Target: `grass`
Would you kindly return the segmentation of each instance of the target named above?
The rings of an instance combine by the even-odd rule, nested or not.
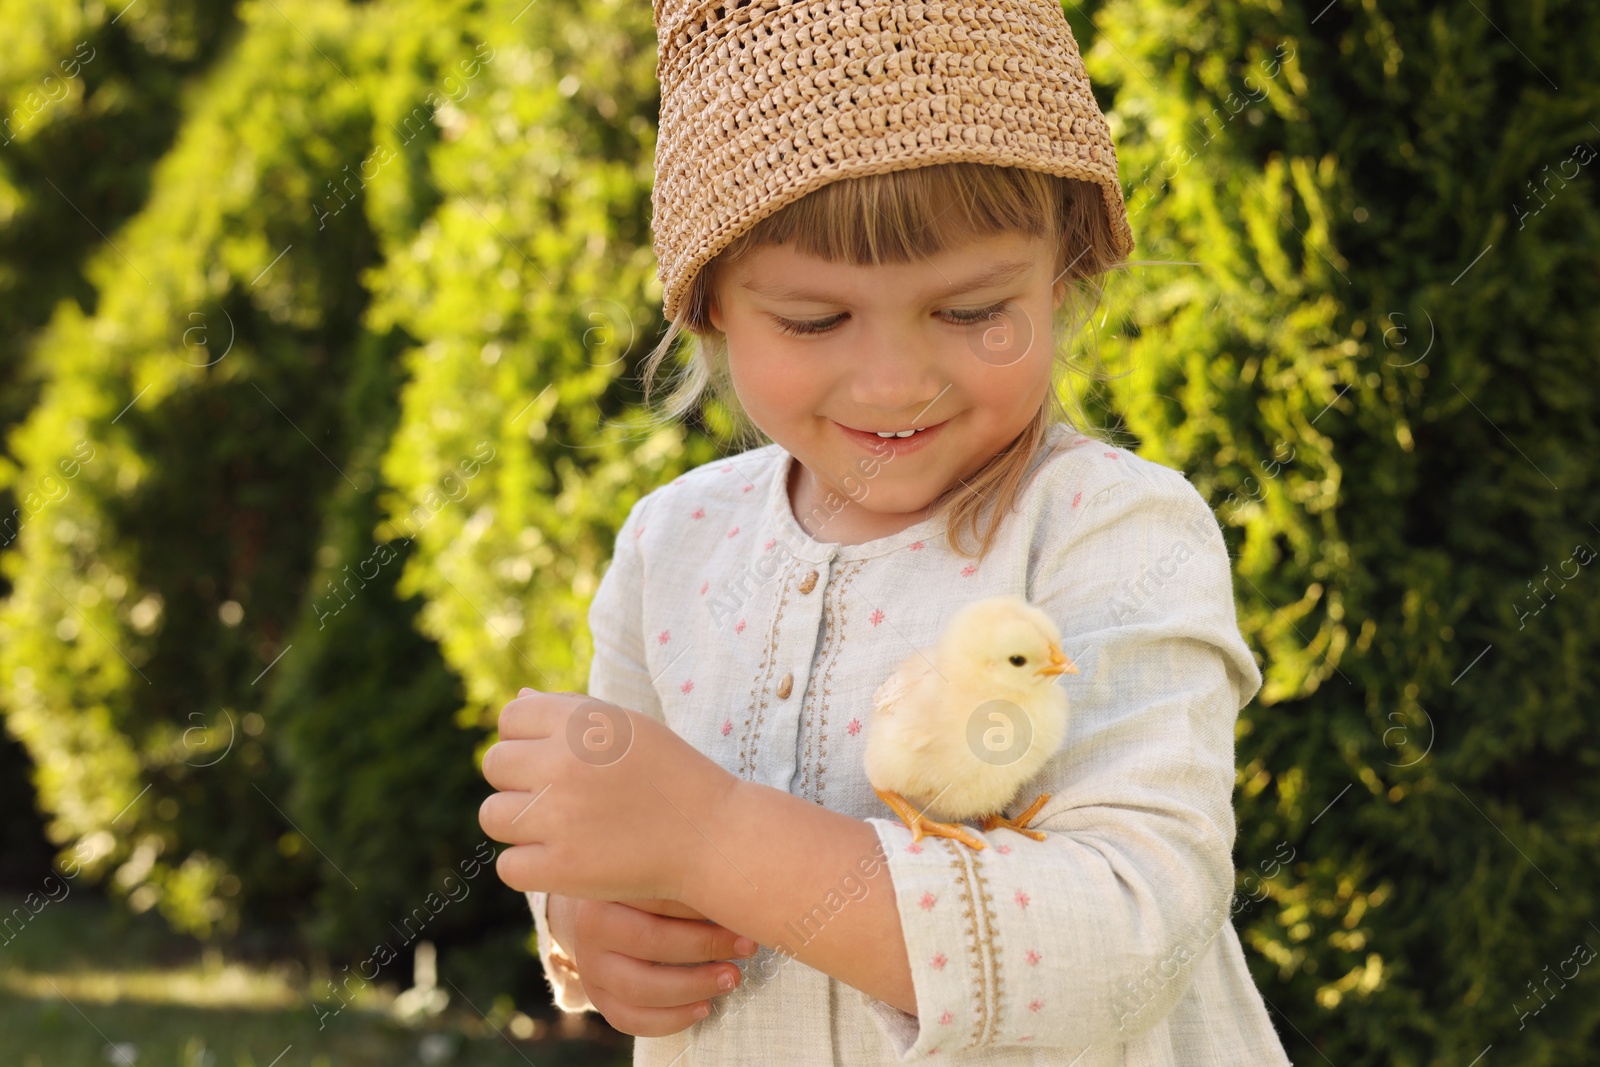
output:
[[[246,965],[170,933],[155,916],[127,916],[101,901],[73,896],[48,904],[23,927],[0,935],[0,1062],[6,1067],[293,1067],[437,1067],[454,1064],[482,1067],[564,1067],[577,1064],[621,1067],[631,1062],[632,1039],[611,1029],[596,1015],[557,1017],[554,1024],[518,1011],[507,996],[473,1006],[445,985],[451,999],[441,1013],[413,1026],[400,1022],[392,1012],[397,989],[371,985],[342,1009],[336,1000],[317,1009],[309,992],[327,984],[291,961],[268,965]],[[0,897],[0,916],[22,905],[18,897]]]

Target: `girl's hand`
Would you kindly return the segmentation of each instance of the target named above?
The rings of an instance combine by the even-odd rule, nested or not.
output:
[[[697,920],[703,922],[713,922],[703,914],[679,901],[664,899],[631,899],[619,902],[640,910],[663,916]]]
[[[480,807],[480,827],[493,839],[513,845],[498,856],[496,873],[509,888],[612,901],[657,898],[682,901],[692,879],[728,864],[711,843],[739,780],[654,718],[581,694],[528,692],[504,706],[499,719],[500,740],[485,753],[482,773],[497,790]]]
[[[636,1036],[657,1037],[678,1033],[698,1020],[697,1008],[710,1008],[710,998],[736,988],[741,974],[735,965],[717,962],[754,954],[738,952],[737,935],[723,927],[694,918],[678,918],[655,912],[691,911],[667,900],[599,901],[552,895],[548,906],[552,930],[577,967],[579,979],[590,1001],[616,1030]],[[726,973],[735,984],[724,991],[717,980]],[[571,937],[570,947],[562,938]]]

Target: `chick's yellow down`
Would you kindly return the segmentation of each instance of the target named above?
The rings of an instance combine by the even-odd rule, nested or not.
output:
[[[936,646],[912,653],[875,692],[865,748],[865,774],[877,793],[912,832],[914,842],[926,834],[951,838],[980,851],[985,841],[956,822],[980,818],[985,831],[1005,826],[1041,841],[1045,834],[1025,828],[1050,797],[1044,793],[1014,819],[1005,818],[1003,810],[1064,742],[1069,721],[1067,696],[1056,683],[1063,673],[1077,673],[1077,667],[1063,654],[1059,629],[1045,613],[1016,595],[991,597],[965,606],[951,617]]]

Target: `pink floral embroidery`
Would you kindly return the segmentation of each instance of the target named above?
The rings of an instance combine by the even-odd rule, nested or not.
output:
[[[753,488],[753,484],[747,484],[742,488],[742,492],[750,492]]]
[[[642,525],[636,528],[635,536],[637,540],[643,534],[645,527]]]
[[[731,724],[731,720],[725,720],[721,727],[721,735],[726,736],[730,733],[732,728]]]
[[[742,619],[735,625],[734,629],[736,633],[741,633],[746,627],[746,620]]]
[[[914,542],[908,546],[908,550],[915,551],[920,550],[924,548],[924,544],[921,540]]]
[[[942,952],[936,954],[930,962],[934,968],[942,970],[948,961],[946,956]]]
[[[1115,459],[1119,458],[1117,453],[1113,452],[1105,452],[1104,455],[1106,458]]]
[[[1082,491],[1078,491],[1074,496],[1071,507],[1077,507],[1082,498]]]
[[[882,621],[884,617],[884,613],[880,610],[875,609],[869,617],[869,621],[875,626],[879,625]]]
[[[1024,1042],[1033,1040],[1033,1035],[1023,1035],[1018,1038],[1018,1042]]]
[[[697,520],[702,519],[705,515],[705,511],[703,507],[699,507],[693,512],[691,517]]]
[[[853,718],[847,726],[847,731],[853,736],[859,733],[863,726],[858,719]]]
[[[1019,889],[1015,895],[1015,899],[1021,907],[1026,908],[1029,903],[1029,896],[1024,892]]]
[[[920,906],[925,910],[930,910],[936,905],[936,897],[930,892],[924,892],[919,901]]]
[[[906,846],[906,851],[912,854],[920,855],[922,853],[923,849],[920,843],[914,842]]]
[[[998,852],[1003,855],[1009,855],[1012,850],[1010,846],[1005,844],[1000,844],[996,846]]]
[[[939,1018],[939,1022],[944,1025],[947,1025],[953,1021],[954,1015],[946,1009]]]
[[[969,564],[960,571],[962,577],[969,577],[976,572],[976,566]]]
[[[686,694],[692,691],[694,684],[692,680],[686,680],[680,687],[681,692]]]
[[[1075,445],[1081,445],[1087,443],[1088,439],[1080,437],[1076,439],[1073,443]]]
[[[1030,965],[1036,965],[1042,957],[1035,949],[1029,949],[1026,954],[1025,958]]]
[[[658,636],[658,643],[664,645],[670,641],[670,631],[664,629]]]
[[[1028,1009],[1033,1012],[1037,1013],[1044,1006],[1042,1000],[1035,999],[1028,1004]]]
[[[728,538],[732,538],[738,533],[740,528],[737,525],[728,531],[727,536]]]
[[[726,464],[719,469],[723,472],[726,472],[732,469],[732,464]]]
[[[770,551],[777,543],[776,538],[770,539],[763,545],[764,551]]]
[[[702,586],[699,591],[702,596],[706,593],[709,587],[709,581],[708,579],[703,582]]]

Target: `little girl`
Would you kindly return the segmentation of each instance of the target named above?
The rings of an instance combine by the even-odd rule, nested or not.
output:
[[[588,694],[661,722],[740,787],[684,857],[680,897],[619,901],[530,892],[541,960],[563,1010],[597,1009],[635,1038],[635,1064],[889,1064],[936,1054],[943,1063],[1230,1066],[1288,1064],[1231,924],[1235,718],[1262,680],[1236,625],[1228,553],[1215,517],[1183,475],[1075,429],[1060,393],[1072,383],[1059,356],[1096,298],[1098,279],[1133,249],[1112,142],[1057,0],[943,4],[832,0],[655,0],[662,96],[653,223],[669,331],[645,367],[646,388],[681,330],[697,343],[666,409],[675,418],[707,405],[762,445],[695,469],[646,495],[630,510],[589,615],[595,645]],[[997,827],[979,852],[942,837],[913,838],[867,783],[862,761],[873,692],[911,651],[931,647],[958,606],[997,594],[1017,594],[1051,615],[1079,672],[1061,679],[1072,708],[1067,741],[1007,812],[1049,794],[1031,825],[1045,841]]]

